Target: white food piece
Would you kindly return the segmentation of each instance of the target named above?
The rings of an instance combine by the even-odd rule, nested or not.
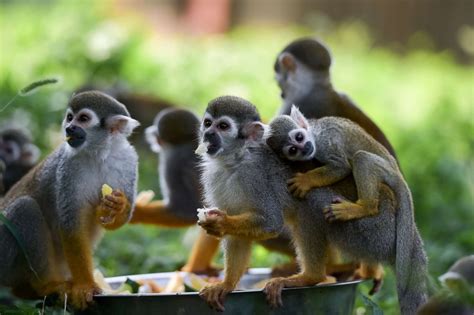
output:
[[[202,222],[206,220],[207,217],[207,213],[209,210],[210,209],[200,208],[196,210],[198,211],[197,212],[198,220]]]
[[[202,142],[204,143],[201,143],[195,151],[196,154],[201,155],[203,155],[208,152],[207,151],[208,143],[206,142]]]

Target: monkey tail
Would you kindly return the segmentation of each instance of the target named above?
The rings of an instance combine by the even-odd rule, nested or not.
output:
[[[396,211],[396,248],[395,271],[397,279],[397,289],[398,299],[402,315],[409,315],[416,314],[418,308],[427,302],[427,258],[423,248],[423,243],[415,224],[412,197],[407,184],[402,178],[400,184],[395,186],[394,192],[398,203]]]

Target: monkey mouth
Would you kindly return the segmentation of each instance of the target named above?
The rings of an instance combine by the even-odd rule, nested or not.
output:
[[[67,128],[66,131],[66,140],[69,145],[74,148],[76,148],[82,145],[86,140],[86,133],[82,128],[78,128],[72,129]]]
[[[207,147],[207,154],[211,155],[212,156],[216,155],[220,150],[220,145],[214,144],[209,144]]]

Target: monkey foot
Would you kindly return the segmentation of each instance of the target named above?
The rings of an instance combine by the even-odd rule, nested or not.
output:
[[[336,279],[331,276],[326,276],[321,280],[316,280],[303,274],[300,274],[285,278],[281,277],[272,279],[268,281],[263,291],[266,295],[267,301],[273,309],[279,307],[283,306],[281,294],[283,288],[288,287],[297,287],[319,285],[324,284],[335,283]]]
[[[95,294],[99,294],[103,291],[94,283],[85,283],[83,284],[73,284],[69,292],[68,298],[71,302],[71,305],[76,309],[84,310],[86,307],[93,302],[93,297]]]
[[[356,203],[344,200],[340,198],[335,198],[332,204],[322,210],[325,218],[328,222],[333,222],[338,220],[343,221],[350,220],[356,218],[356,213],[361,212],[361,206]]]
[[[205,286],[199,293],[200,297],[206,301],[210,307],[219,311],[224,312],[224,302],[225,298],[228,293],[232,292],[233,287],[222,282]]]
[[[356,280],[373,279],[373,285],[370,291],[369,290],[369,295],[372,295],[380,291],[383,284],[384,272],[383,267],[380,265],[373,266],[369,266],[362,264],[359,268],[355,270],[350,280]]]

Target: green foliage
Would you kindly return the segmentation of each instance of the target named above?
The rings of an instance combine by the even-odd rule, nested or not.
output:
[[[417,222],[426,245],[432,274],[439,275],[456,259],[474,251],[473,170],[474,141],[473,134],[473,66],[456,64],[448,52],[415,50],[403,55],[373,45],[369,31],[362,23],[352,22],[316,32],[311,29],[294,26],[282,28],[242,27],[225,34],[202,38],[153,33],[149,26],[128,16],[116,17],[110,13],[113,2],[69,1],[48,5],[33,4],[3,4],[0,13],[0,35],[2,47],[0,62],[0,108],[16,95],[19,89],[35,79],[54,76],[62,76],[62,84],[46,87],[34,95],[18,99],[0,115],[0,124],[12,120],[29,126],[36,142],[46,155],[60,142],[59,127],[69,94],[88,81],[110,86],[119,82],[124,83],[132,90],[160,97],[188,107],[200,115],[210,99],[223,94],[234,94],[247,98],[258,106],[265,120],[270,119],[277,111],[280,101],[272,70],[274,59],[283,46],[296,37],[315,34],[326,41],[331,48],[335,61],[332,73],[334,85],[346,93],[380,125],[394,145],[414,197]],[[107,276],[123,274],[167,271],[177,269],[184,263],[190,244],[182,241],[186,231],[137,226],[128,226],[118,231],[107,234],[97,250],[98,265]],[[140,164],[140,189],[158,189],[155,156],[143,151]],[[389,314],[396,313],[396,299],[393,274],[389,272],[382,292],[373,299]],[[252,266],[266,266],[286,259],[256,246]]]

